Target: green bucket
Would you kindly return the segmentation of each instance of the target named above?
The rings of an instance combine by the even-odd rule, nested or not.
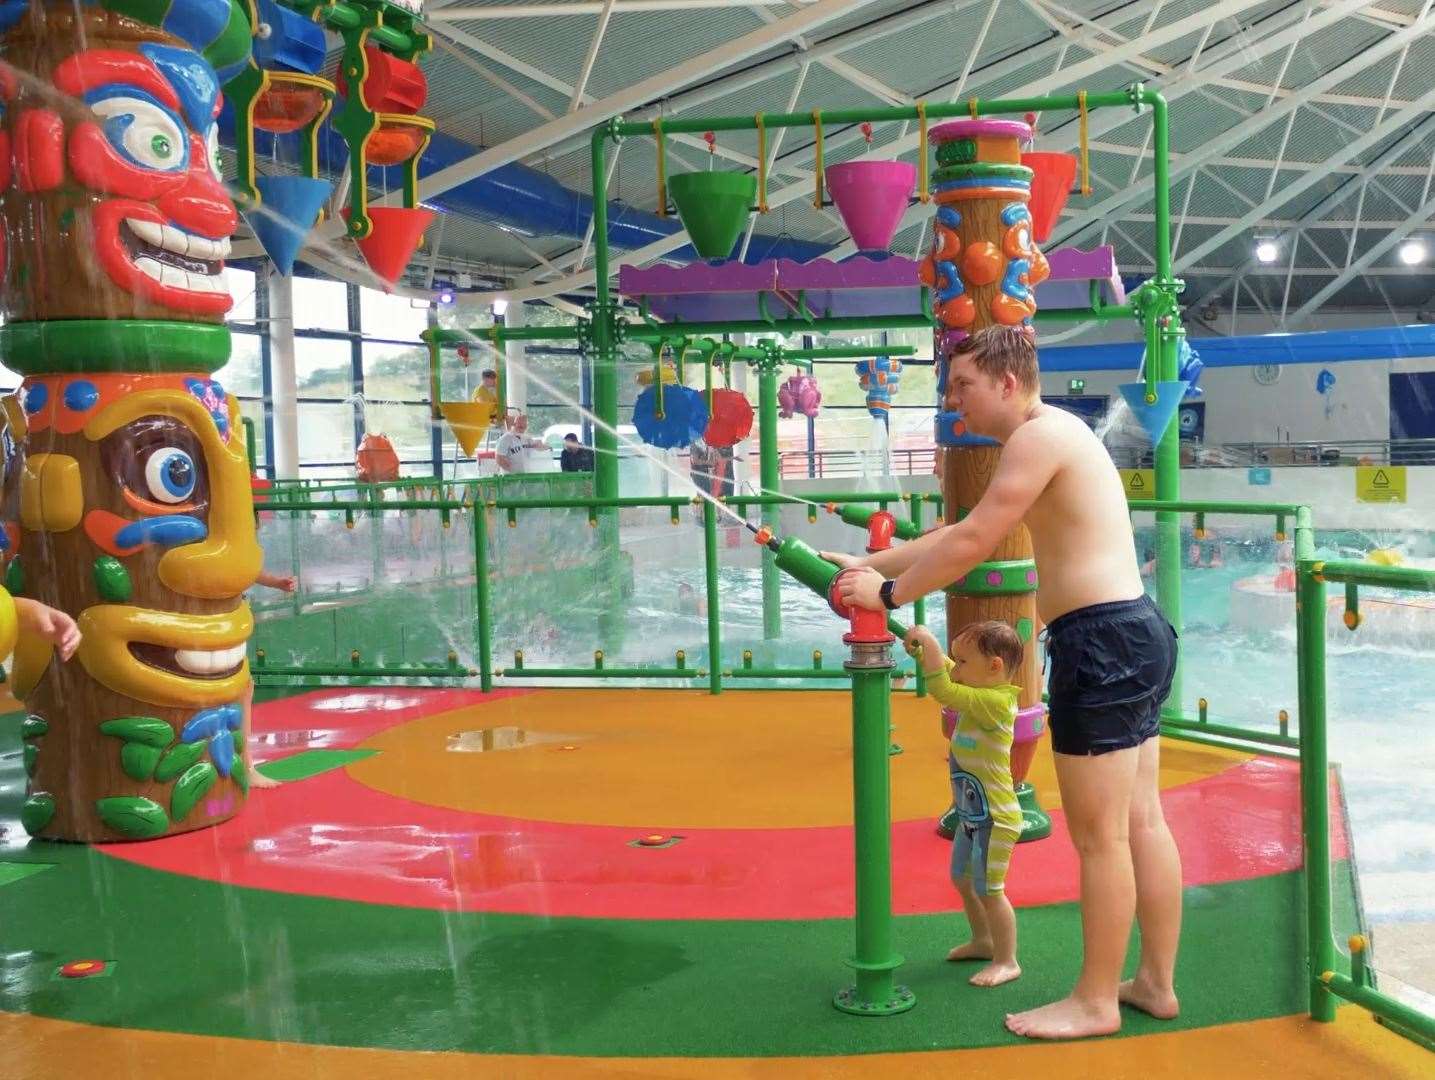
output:
[[[695,171],[676,174],[669,179],[668,185],[681,219],[698,254],[705,259],[725,259],[731,254],[750,212],[756,193],[756,174],[724,171]]]

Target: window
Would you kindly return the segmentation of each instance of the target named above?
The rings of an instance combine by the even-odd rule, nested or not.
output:
[[[256,296],[257,278],[254,272],[226,265],[223,271],[225,282],[234,302],[227,317],[230,322],[254,322],[256,318]]]
[[[348,341],[298,336],[295,342],[295,362],[297,393],[298,399],[345,398],[353,394],[351,345]]]
[[[228,362],[215,376],[228,392],[242,398],[262,398],[262,371],[261,338],[258,334],[234,332],[232,336],[231,356]]]
[[[295,276],[292,280],[294,323],[296,333],[308,329],[348,332],[350,328],[348,312],[348,287],[343,283]]]
[[[328,462],[352,462],[355,454],[354,429],[354,410],[352,405],[302,402],[298,405],[298,439],[300,464]]]
[[[409,299],[388,294],[365,288],[360,288],[360,327],[364,338],[377,338],[398,341],[420,341],[420,334],[427,328],[428,308],[414,308]]]

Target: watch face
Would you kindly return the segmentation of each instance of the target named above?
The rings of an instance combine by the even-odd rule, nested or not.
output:
[[[1253,367],[1253,378],[1258,384],[1267,386],[1274,385],[1280,377],[1281,369],[1278,364],[1260,364]]]

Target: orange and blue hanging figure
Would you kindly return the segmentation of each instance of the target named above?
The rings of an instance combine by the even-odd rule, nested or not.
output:
[[[214,376],[229,358],[230,335],[223,321],[233,302],[223,272],[238,214],[221,178],[216,125],[224,82],[251,67],[252,33],[246,7],[230,0],[103,0],[99,4],[0,3],[0,54],[12,76],[2,82],[4,140],[0,148],[0,315],[0,361],[24,377],[5,407],[3,530],[8,545],[7,588],[74,615],[85,637],[74,661],[53,663],[49,644],[20,637],[11,689],[26,705],[25,754],[28,788],[21,819],[32,836],[75,840],[141,839],[204,827],[232,816],[244,803],[247,775],[239,732],[253,619],[242,597],[260,569],[247,458],[236,401]]]
[[[871,416],[884,424],[888,424],[888,415],[892,399],[899,386],[902,368],[901,361],[887,356],[879,356],[863,360],[853,366],[859,377],[859,385],[866,393],[866,406]]]

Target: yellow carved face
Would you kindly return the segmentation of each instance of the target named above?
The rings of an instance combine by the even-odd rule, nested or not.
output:
[[[29,425],[20,468],[18,508],[24,545],[49,547],[42,560],[56,580],[43,582],[26,573],[26,593],[75,613],[85,639],[77,656],[91,676],[114,691],[158,705],[205,707],[237,701],[249,679],[244,646],[252,630],[252,616],[239,597],[256,579],[262,560],[255,533],[248,465],[237,423],[237,405],[212,381],[199,375],[55,375],[27,380],[19,395]],[[33,673],[17,669],[17,684]]]

